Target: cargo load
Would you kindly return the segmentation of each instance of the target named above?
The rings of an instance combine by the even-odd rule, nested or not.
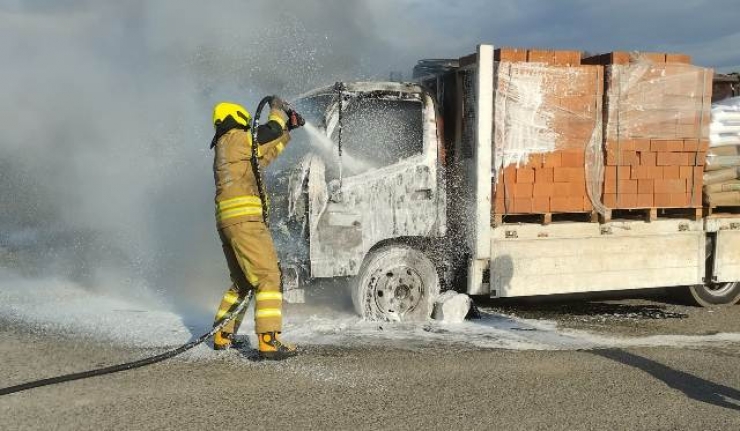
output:
[[[584,63],[605,66],[604,169],[603,203],[606,208],[617,209],[648,208],[700,208],[702,204],[703,168],[705,164],[708,147],[713,70],[690,65],[691,57],[681,54],[613,52],[584,59]]]
[[[521,214],[574,213],[592,212],[593,208],[587,192],[585,163],[586,149],[589,145],[600,145],[602,124],[603,68],[599,66],[580,66],[581,56],[579,51],[552,51],[517,49],[497,49],[494,54],[494,143],[493,147],[494,179],[494,215]]]

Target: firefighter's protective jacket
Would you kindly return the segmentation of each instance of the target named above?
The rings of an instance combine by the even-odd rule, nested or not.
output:
[[[216,189],[215,203],[217,224],[219,229],[247,221],[263,221],[263,207],[260,197],[257,180],[252,164],[252,138],[250,129],[235,127],[228,130],[217,130],[214,162],[213,167]],[[261,169],[267,167],[284,149],[291,137],[286,130],[286,117],[282,110],[272,109],[270,114],[268,123],[259,127],[257,135],[258,147],[258,161]]]

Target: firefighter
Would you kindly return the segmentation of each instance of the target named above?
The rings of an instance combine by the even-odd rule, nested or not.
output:
[[[270,112],[267,124],[260,126],[257,134],[258,148],[257,155],[258,167],[252,163],[252,151],[251,116],[245,107],[225,101],[214,106],[213,119],[215,134],[210,147],[215,150],[213,167],[216,187],[215,197],[217,226],[230,274],[232,284],[223,297],[215,319],[214,326],[222,320],[250,290],[255,289],[255,325],[259,346],[259,353],[262,358],[280,360],[296,354],[296,348],[280,341],[282,318],[282,299],[280,273],[277,256],[270,233],[266,224],[267,199],[261,181],[260,170],[268,166],[284,149],[290,139],[289,131],[302,125],[302,120],[297,122],[295,113],[287,110],[285,103],[279,97],[273,97],[270,103]],[[219,351],[234,346],[234,339],[247,309],[214,335],[214,348]]]

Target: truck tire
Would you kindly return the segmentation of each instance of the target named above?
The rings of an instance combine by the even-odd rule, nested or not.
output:
[[[381,248],[372,252],[366,257],[358,275],[354,278],[352,288],[352,298],[356,311],[364,318],[368,320],[407,321],[424,321],[430,318],[435,300],[439,294],[440,282],[434,263],[423,253],[408,246],[394,245]]]
[[[701,307],[724,306],[735,305],[740,299],[740,282],[730,282],[728,283],[720,283],[704,285],[689,286],[688,292],[692,300]]]

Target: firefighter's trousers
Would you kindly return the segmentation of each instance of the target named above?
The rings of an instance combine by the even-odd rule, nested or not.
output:
[[[250,290],[255,289],[255,332],[259,334],[269,332],[280,332],[282,325],[282,297],[280,285],[280,273],[277,256],[269,230],[263,222],[249,221],[228,226],[219,230],[222,245],[230,273],[232,284],[225,294],[215,318],[214,326],[223,319]],[[246,312],[246,307],[243,312],[224,327],[223,332],[233,334],[237,332]]]

